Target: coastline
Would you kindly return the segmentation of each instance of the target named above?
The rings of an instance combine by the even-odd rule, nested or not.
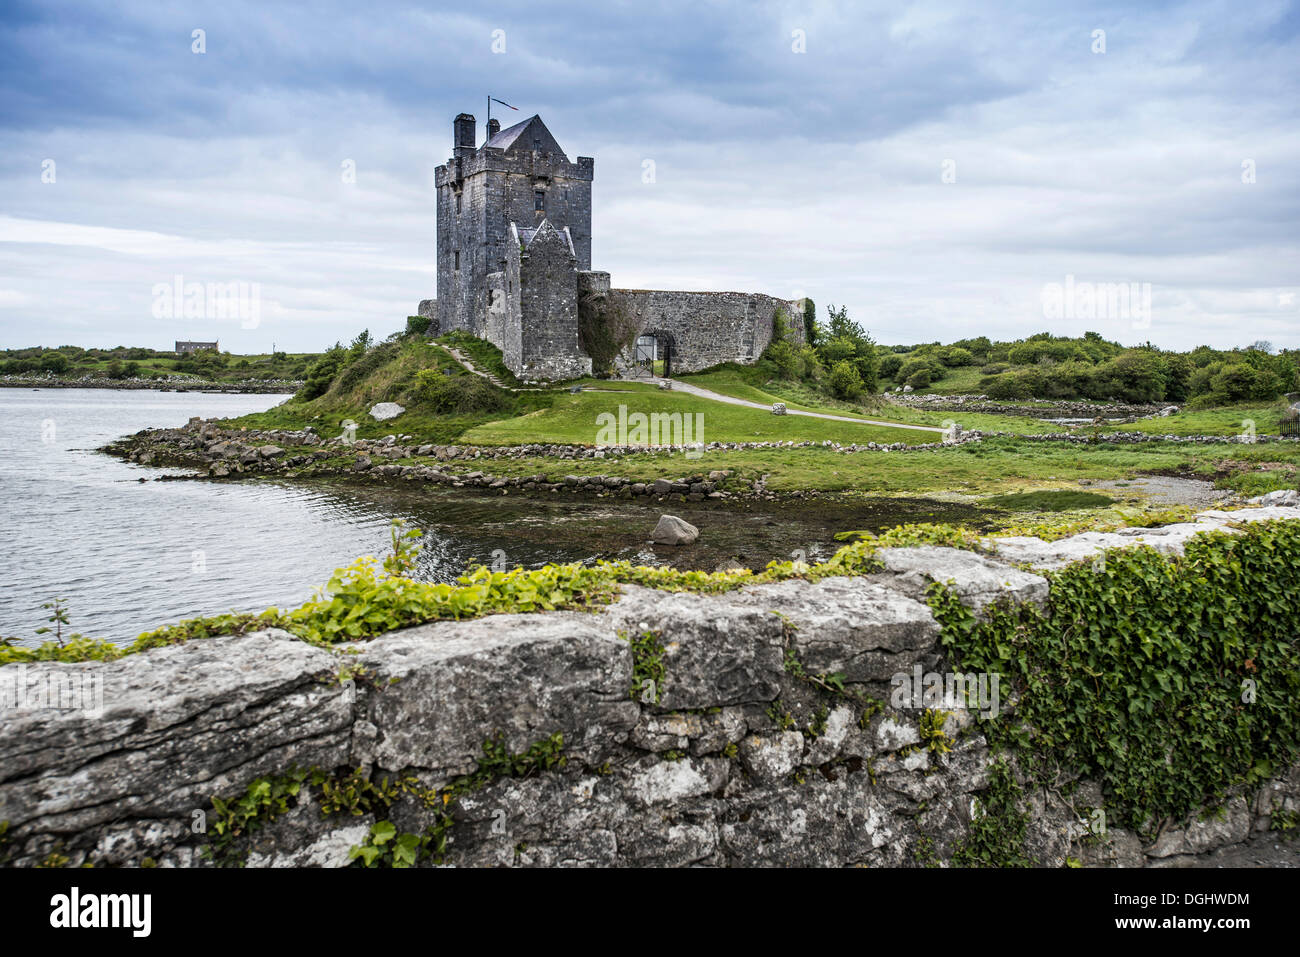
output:
[[[302,382],[290,380],[243,380],[231,382],[187,380],[181,379],[131,379],[115,380],[98,377],[89,377],[81,379],[37,378],[4,376],[0,378],[0,388],[31,389],[93,389],[174,392],[213,392],[243,394],[294,394],[301,386]]]

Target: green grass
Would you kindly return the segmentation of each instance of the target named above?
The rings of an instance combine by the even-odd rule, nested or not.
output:
[[[505,416],[524,414],[550,402],[552,393],[524,392],[512,393],[498,388],[463,368],[442,346],[420,337],[413,337],[378,347],[383,350],[362,375],[349,375],[347,370],[336,376],[327,393],[308,402],[296,397],[267,411],[229,420],[231,426],[267,429],[299,429],[311,424],[326,438],[342,434],[345,421],[355,422],[357,438],[377,438],[394,433],[409,433],[422,443],[455,443],[468,429]],[[416,374],[425,369],[438,370],[481,396],[490,407],[451,413],[432,408],[420,389]],[[395,419],[376,421],[367,412],[377,402],[396,401],[407,409]]]
[[[984,499],[981,504],[1003,509],[1017,511],[1046,512],[1059,512],[1078,509],[1106,507],[1114,504],[1115,500],[1108,496],[1096,493],[1063,489],[1003,494]]]
[[[504,476],[616,475],[637,480],[678,477],[711,470],[732,469],[736,488],[766,473],[768,488],[780,492],[814,489],[851,496],[956,494],[974,496],[1077,487],[1078,479],[1112,479],[1171,472],[1217,479],[1217,486],[1256,494],[1276,488],[1295,487],[1300,447],[1266,448],[1232,445],[1188,446],[1153,442],[1137,446],[1089,445],[1050,442],[1028,445],[1010,437],[963,445],[916,452],[863,452],[846,455],[822,448],[709,451],[696,458],[635,453],[614,458],[557,461],[540,457],[493,460],[490,472]]]
[[[949,369],[943,378],[933,381],[928,388],[915,391],[922,393],[957,394],[971,394],[981,392],[978,386],[980,379],[984,377],[978,366],[963,366]],[[901,385],[905,383],[895,383]]]
[[[1162,435],[1235,435],[1243,432],[1246,420],[1253,421],[1257,435],[1277,435],[1280,431],[1280,420],[1288,405],[1283,400],[1272,403],[1249,403],[1205,409],[1185,410],[1166,417],[1143,419],[1131,424],[1117,425],[1107,431],[1139,431]]]
[[[794,416],[775,416],[767,411],[731,405],[678,392],[655,391],[650,394],[638,391],[621,393],[599,391],[574,394],[564,392],[554,397],[550,408],[536,410],[528,414],[478,426],[464,434],[464,441],[487,445],[510,445],[542,442],[596,445],[599,427],[597,420],[602,413],[618,414],[619,405],[625,405],[629,413],[702,414],[703,428],[694,441],[712,442],[811,441],[831,440],[845,444],[873,442],[883,443],[904,442],[913,444],[938,439],[934,434]]]
[[[903,423],[941,426],[946,421],[957,421],[965,430],[977,430],[987,432],[1006,432],[1023,435],[1028,434],[1043,434],[1061,431],[1060,426],[1036,418],[961,411],[943,411],[918,409],[900,405],[888,404],[881,411],[881,416]]]
[[[976,413],[921,410],[895,404],[877,396],[855,403],[835,400],[803,385],[773,378],[770,369],[761,364],[753,367],[725,366],[701,373],[679,376],[681,380],[722,394],[767,404],[777,401],[785,402],[788,408],[943,428],[946,421],[958,421],[966,430],[1003,431],[1018,434],[1041,434],[1060,430],[1058,426],[1034,418]]]
[[[454,331],[438,338],[434,342],[454,345],[461,353],[467,356],[475,367],[497,377],[499,381],[509,388],[520,388],[523,384],[505,364],[500,349],[486,341],[461,331]]]

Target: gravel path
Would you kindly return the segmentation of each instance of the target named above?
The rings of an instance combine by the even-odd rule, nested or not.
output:
[[[1232,496],[1231,490],[1214,489],[1212,481],[1170,476],[1146,476],[1141,478],[1097,481],[1089,484],[1093,487],[1140,494],[1154,504],[1168,505],[1210,506]]]

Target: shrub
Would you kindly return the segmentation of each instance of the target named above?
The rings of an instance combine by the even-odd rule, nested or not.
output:
[[[948,346],[939,350],[937,354],[940,362],[946,367],[960,367],[974,364],[974,356],[969,350],[956,346]]]
[[[929,368],[919,368],[907,378],[906,384],[914,389],[921,389],[928,388],[931,383],[931,374]]]
[[[432,317],[422,316],[408,316],[406,324],[406,333],[409,335],[423,335],[427,333],[432,322]]]
[[[841,360],[832,366],[828,380],[828,386],[832,394],[837,398],[849,400],[857,399],[863,392],[863,382],[854,364],[846,360]]]
[[[473,412],[493,412],[507,410],[512,404],[508,395],[480,376],[472,374],[446,375],[435,369],[423,369],[416,373],[417,395],[420,401],[432,411],[447,414],[461,414]]]

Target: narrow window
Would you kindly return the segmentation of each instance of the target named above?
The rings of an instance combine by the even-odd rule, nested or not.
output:
[[[535,191],[535,211],[544,211],[545,207],[545,191]]]
[[[462,211],[462,193],[458,190],[455,195],[456,197],[456,212],[459,213]]]
[[[540,137],[535,137],[533,140],[533,151],[541,151],[542,143]]]
[[[459,271],[460,265],[460,258],[459,249],[454,252],[454,269]]]

